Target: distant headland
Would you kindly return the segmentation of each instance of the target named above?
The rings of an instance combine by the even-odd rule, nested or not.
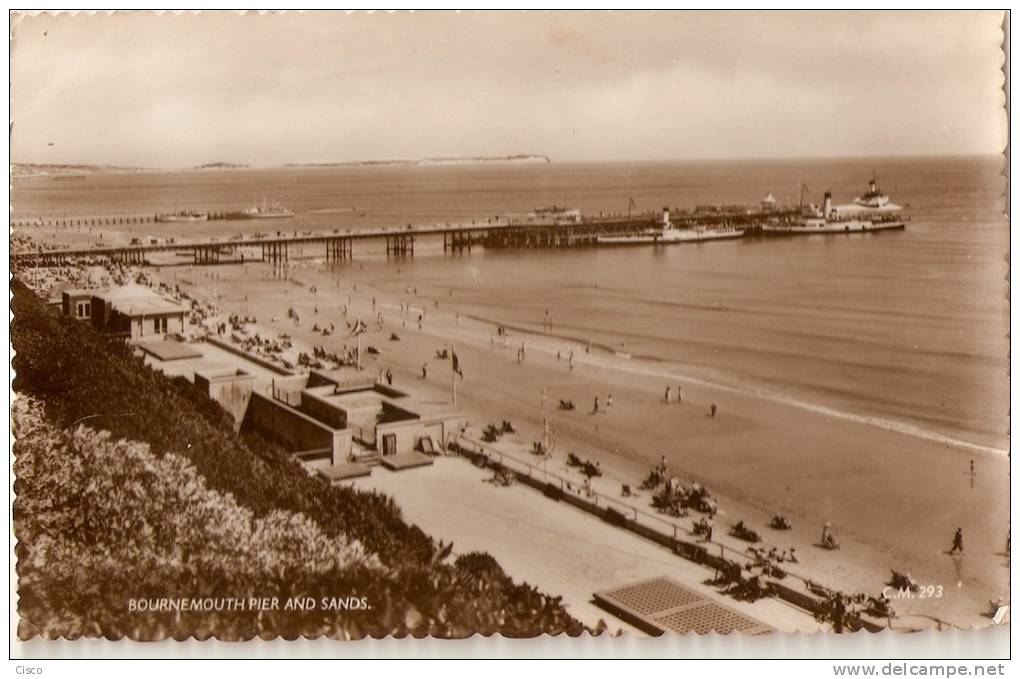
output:
[[[421,159],[396,159],[388,160],[288,163],[285,167],[347,167],[370,166],[421,166],[444,165],[477,164],[535,163],[551,164],[551,160],[548,156],[533,154],[518,154],[505,156],[475,156],[453,157],[429,157]]]
[[[98,164],[52,164],[18,163],[12,164],[12,175],[17,176],[44,176],[51,175],[64,176],[68,175],[75,176],[106,174],[116,174],[195,171],[211,171],[249,168],[251,165],[223,162],[212,162],[196,166],[180,168],[160,168],[133,166],[125,166]]]
[[[13,176],[84,176],[88,175],[169,172],[212,171],[243,169],[259,167],[247,164],[217,161],[189,167],[169,168],[162,168],[97,164],[59,164],[13,163],[11,169]],[[406,167],[448,165],[489,164],[551,164],[551,159],[545,155],[527,154],[501,156],[430,157],[419,159],[405,159],[325,162],[287,163],[281,167],[296,168],[327,167],[377,167],[400,166]]]

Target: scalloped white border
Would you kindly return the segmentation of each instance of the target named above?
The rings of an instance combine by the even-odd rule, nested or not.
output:
[[[691,677],[722,670],[725,665],[736,672],[764,676],[833,676],[832,666],[841,663],[817,658],[999,658],[1010,652],[1011,627],[966,631],[929,632],[907,635],[894,633],[841,635],[829,634],[778,634],[761,637],[706,635],[667,636],[645,640],[631,636],[562,638],[545,636],[527,641],[494,637],[452,641],[414,638],[339,642],[326,639],[231,642],[210,641],[114,642],[105,640],[49,641],[37,639],[26,642],[17,640],[17,582],[13,549],[10,553],[11,609],[7,629],[11,659],[49,658],[40,662],[9,661],[9,670],[16,675],[18,667],[40,667],[50,676],[64,670],[96,672],[108,676],[135,676],[141,670],[154,679],[178,675],[181,671],[220,674],[231,670],[278,679],[282,670],[303,675],[349,672],[355,668],[300,661],[284,669],[278,663],[214,662],[185,665],[146,662],[144,666],[123,660],[179,659],[289,660],[302,659],[409,658],[435,659],[440,658],[484,659],[489,658],[710,658],[681,668],[640,666],[651,673],[691,672]],[[1009,11],[1003,17],[1004,82],[1007,122],[1011,133]],[[13,499],[13,473],[9,474],[5,511],[13,548],[13,531],[10,510]],[[1009,191],[1007,210],[1012,203],[1011,156],[1007,147],[1005,177]],[[1018,332],[1011,310],[1011,356]],[[787,660],[752,665],[737,658]],[[9,241],[4,246],[3,260],[9,282]],[[66,661],[102,658],[115,660],[67,665]],[[115,2],[108,5],[113,9],[151,7]],[[470,672],[474,678],[478,671],[504,673],[491,665]],[[618,666],[594,665],[591,671],[615,671]],[[398,671],[419,673],[418,666],[403,665]],[[76,8],[64,11],[71,15],[96,12]],[[1011,406],[1016,405],[1017,386],[1011,385]],[[503,5],[510,8],[526,8],[520,1]],[[28,6],[23,11],[30,14],[46,11]],[[1,330],[10,348],[9,326]],[[220,7],[242,11],[231,1]],[[378,669],[367,665],[356,671],[370,672]],[[8,362],[9,395],[13,375]],[[4,421],[10,433],[10,409]],[[474,665],[458,665],[455,674]],[[1014,254],[1011,226],[1010,258]],[[1011,480],[1011,497],[1018,482]],[[888,661],[875,661],[880,670]],[[7,201],[10,206],[10,186],[8,182]],[[445,667],[442,675],[452,676]]]

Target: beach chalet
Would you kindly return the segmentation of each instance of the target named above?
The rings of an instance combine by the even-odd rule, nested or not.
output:
[[[94,291],[90,290],[76,289],[67,289],[62,292],[61,297],[61,306],[63,315],[80,320],[91,320],[91,304],[92,296]]]
[[[249,429],[282,446],[304,461],[335,465],[351,462],[368,464],[385,463],[385,457],[414,453],[439,453],[450,435],[462,425],[463,417],[446,404],[423,403],[406,393],[364,377],[363,373],[346,374],[344,369],[333,371],[313,371],[308,375],[299,375],[275,380],[271,396],[252,392],[241,430]]]
[[[168,335],[183,335],[185,328],[185,320],[190,309],[181,303],[165,298],[146,286],[134,283],[106,291],[92,293],[89,309],[93,325],[99,332],[124,338],[131,342],[140,342],[163,338]]]

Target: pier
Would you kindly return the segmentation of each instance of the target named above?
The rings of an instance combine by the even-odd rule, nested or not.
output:
[[[278,267],[287,266],[291,248],[323,244],[326,261],[332,263],[350,262],[354,259],[354,242],[384,241],[387,256],[405,257],[414,256],[416,239],[442,237],[444,252],[470,252],[473,245],[481,245],[488,249],[578,248],[595,246],[602,235],[627,235],[661,227],[658,216],[642,215],[633,217],[596,218],[572,222],[524,222],[511,220],[505,223],[392,228],[305,233],[295,232],[291,235],[257,236],[195,242],[169,242],[11,253],[12,265],[31,266],[48,266],[80,258],[104,258],[124,264],[145,264],[147,255],[154,253],[179,253],[192,256],[192,263],[198,265],[218,264],[224,256],[235,258],[242,248],[260,251],[262,260]],[[788,211],[748,212],[700,212],[675,214],[670,221],[676,227],[738,225],[753,233],[765,219],[787,219],[793,214]],[[27,228],[41,225],[70,226],[99,224],[103,218],[20,220],[13,223],[11,228]],[[107,219],[126,220],[105,223],[152,223],[153,217],[117,217]]]

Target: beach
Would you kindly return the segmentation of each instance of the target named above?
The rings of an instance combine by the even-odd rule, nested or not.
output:
[[[1006,546],[1008,507],[1008,457],[991,447],[967,446],[891,428],[686,374],[681,368],[643,360],[545,334],[510,329],[506,338],[497,335],[495,325],[459,312],[457,295],[415,295],[415,281],[409,277],[402,293],[372,284],[373,268],[353,264],[336,268],[310,258],[293,264],[283,280],[263,264],[160,268],[153,275],[200,298],[214,300],[222,312],[256,316],[259,324],[332,351],[355,342],[341,330],[359,317],[368,321],[381,312],[385,325],[360,337],[363,345],[377,347],[381,353],[363,355],[363,368],[368,377],[390,368],[397,383],[427,390],[433,400],[453,399],[450,363],[434,358],[438,348],[455,347],[465,378],[457,381],[458,405],[475,429],[510,419],[524,439],[543,440],[543,412],[548,414],[555,443],[553,459],[561,464],[570,451],[599,462],[608,475],[636,487],[661,456],[686,484],[695,481],[707,486],[719,502],[718,528],[743,520],[780,548],[795,547],[801,561],[796,570],[827,586],[878,595],[894,570],[911,574],[920,585],[933,587],[932,597],[895,600],[900,625],[924,629],[936,620],[960,627],[987,625],[989,601],[1009,594]],[[829,521],[843,548],[832,552],[816,547],[824,523]],[[794,529],[778,534],[765,526],[777,511],[792,519]],[[966,555],[959,559],[948,554],[956,527],[964,529]],[[614,398],[610,411],[590,415],[595,395],[604,406],[609,393]],[[339,330],[327,338],[310,328],[333,323]],[[560,399],[572,400],[578,409],[564,412],[555,408]],[[534,511],[541,515],[545,499],[535,494]],[[673,403],[664,403],[665,386],[672,387]],[[286,308],[296,309],[300,323],[286,317]],[[683,403],[675,403],[677,386],[683,386]],[[525,360],[517,361],[521,342],[526,347]],[[420,379],[424,363],[429,363],[428,380]],[[543,389],[549,404],[543,411]],[[719,410],[709,417],[713,402]]]

